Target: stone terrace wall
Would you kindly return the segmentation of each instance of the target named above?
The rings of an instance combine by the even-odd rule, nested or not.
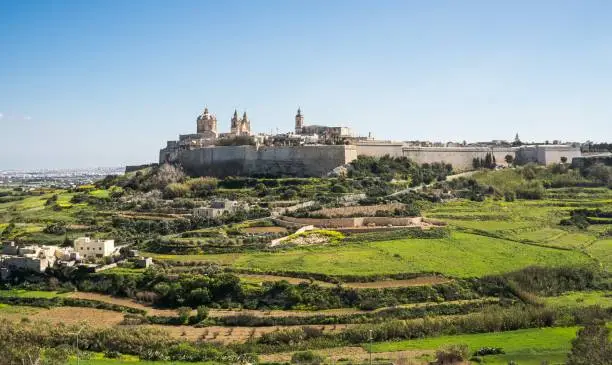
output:
[[[418,225],[422,223],[422,217],[368,217],[346,218],[332,218],[326,219],[304,218],[296,218],[283,216],[282,221],[305,225],[311,225],[322,228],[342,228],[363,227],[372,224],[379,226],[407,226]]]
[[[180,151],[177,160],[189,175],[196,176],[277,176],[317,177],[323,176],[338,166],[343,165],[355,159],[357,155],[355,146],[349,145],[342,145],[322,146],[311,146],[289,147],[222,146]]]
[[[394,211],[397,209],[401,209],[405,207],[405,204],[401,203],[391,203],[387,204],[384,204],[372,206],[353,206],[333,208],[324,208],[310,213],[315,214],[321,214],[327,217],[348,217],[359,214],[362,215],[374,215],[378,211]]]

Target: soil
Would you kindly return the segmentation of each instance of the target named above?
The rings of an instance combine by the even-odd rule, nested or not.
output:
[[[349,359],[353,361],[361,361],[368,360],[370,357],[369,353],[362,347],[357,347],[352,346],[348,347],[344,347],[316,350],[312,351],[324,356],[326,358],[336,361],[340,359]],[[432,351],[398,351],[396,352],[381,352],[372,354],[372,359],[384,359],[392,361],[396,364],[412,364],[421,364],[426,364],[426,362],[416,358],[433,353]],[[287,362],[291,360],[291,356],[294,352],[285,352],[283,353],[279,353],[260,356],[260,362]]]
[[[361,283],[357,282],[349,283],[343,283],[342,285],[346,287],[353,288],[385,288],[406,287],[417,286],[432,285],[451,282],[452,280],[444,277],[436,276],[424,276],[411,279],[401,280],[387,280],[372,282],[365,282]]]

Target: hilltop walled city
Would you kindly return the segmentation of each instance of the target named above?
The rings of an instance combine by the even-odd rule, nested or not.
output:
[[[180,135],[178,141],[168,141],[166,147],[160,150],[159,163],[167,162],[180,164],[190,174],[196,176],[228,176],[232,175],[269,176],[323,176],[363,155],[377,157],[388,155],[392,157],[406,157],[420,164],[437,162],[450,163],[458,171],[471,169],[474,158],[484,158],[488,154],[494,156],[496,161],[503,165],[507,154],[520,163],[532,162],[544,165],[559,162],[562,157],[571,162],[573,158],[581,156],[580,146],[576,144],[563,144],[558,141],[534,145],[520,145],[502,141],[495,141],[469,144],[465,143],[399,142],[376,140],[369,134],[365,137],[355,135],[349,127],[341,126],[307,125],[302,111],[298,108],[295,118],[294,128],[291,132],[279,134],[256,134],[252,132],[251,123],[246,112],[240,117],[234,112],[228,133],[219,133],[217,127],[217,117],[206,108],[196,119],[197,133]]]

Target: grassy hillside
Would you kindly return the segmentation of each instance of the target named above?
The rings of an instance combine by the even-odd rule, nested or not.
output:
[[[265,271],[291,271],[328,274],[333,275],[373,275],[407,273],[427,273],[434,272],[455,277],[476,277],[513,271],[532,265],[555,266],[582,265],[593,262],[588,256],[579,252],[526,245],[506,240],[466,233],[456,232],[446,239],[407,239],[352,245],[302,248],[272,253],[247,253],[191,256],[181,257],[186,260],[197,259],[229,265],[235,268]],[[162,255],[158,258],[175,259],[182,256]]]
[[[557,327],[555,328],[531,329],[504,332],[450,336],[404,341],[380,343],[373,344],[372,348],[374,352],[382,352],[406,350],[435,350],[445,345],[454,344],[467,344],[471,352],[475,351],[483,347],[499,347],[506,351],[504,355],[484,356],[485,364],[506,365],[511,359],[522,365],[539,365],[545,360],[555,363],[564,361],[567,353],[571,347],[571,340],[575,337],[579,327]]]

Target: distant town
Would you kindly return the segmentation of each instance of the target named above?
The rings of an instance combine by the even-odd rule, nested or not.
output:
[[[96,167],[94,168],[56,169],[13,170],[0,170],[0,187],[5,186],[20,186],[26,188],[34,188],[44,186],[55,186],[59,188],[68,188],[91,183],[108,175],[123,174],[125,167]]]

